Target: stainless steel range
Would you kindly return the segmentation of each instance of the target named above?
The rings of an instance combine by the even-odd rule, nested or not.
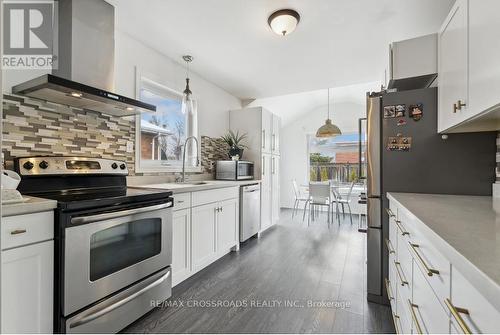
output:
[[[55,293],[54,328],[56,332],[79,333],[102,333],[117,332],[153,308],[153,301],[163,301],[171,296],[172,224],[172,214],[173,200],[169,191],[126,188],[127,166],[122,161],[81,157],[30,157],[15,159],[15,166],[22,178],[19,188],[23,194],[58,200],[55,223]]]

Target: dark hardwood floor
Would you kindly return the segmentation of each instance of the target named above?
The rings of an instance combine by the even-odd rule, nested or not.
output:
[[[157,308],[125,329],[125,333],[394,333],[390,308],[366,302],[366,234],[357,232],[357,215],[352,226],[346,216],[340,226],[336,222],[328,229],[326,223],[326,215],[311,224],[309,228],[301,221],[300,215],[291,220],[291,211],[283,210],[279,224],[263,233],[260,239],[252,239],[241,245],[240,251],[231,253],[174,288],[170,305]]]

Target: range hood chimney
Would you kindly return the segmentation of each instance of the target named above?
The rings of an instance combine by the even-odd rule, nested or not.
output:
[[[114,85],[114,61],[115,57],[114,42],[114,7],[103,0],[58,0],[58,49],[57,69],[52,71],[52,75],[48,74],[31,80],[13,87],[12,92],[44,100],[118,116],[134,115],[143,112],[155,112],[157,107],[113,93]]]

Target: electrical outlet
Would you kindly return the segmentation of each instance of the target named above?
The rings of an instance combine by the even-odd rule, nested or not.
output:
[[[126,147],[126,151],[129,153],[132,153],[134,149],[134,145],[132,141],[127,141]]]

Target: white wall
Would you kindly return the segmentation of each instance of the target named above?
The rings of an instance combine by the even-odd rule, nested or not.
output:
[[[128,35],[117,30],[115,34],[115,89],[118,94],[134,97],[136,92],[135,83],[136,66],[141,73],[141,75],[182,93],[185,87],[186,70],[184,66],[179,63],[182,59],[177,62],[150,48]],[[198,101],[198,114],[199,134],[214,137],[221,136],[229,128],[229,110],[241,108],[241,100],[233,96],[219,87],[194,73],[190,73],[190,86],[194,96]],[[197,55],[193,55],[195,63]],[[181,55],[182,50],[178,50]]]
[[[135,84],[135,66],[141,71],[143,75],[172,89],[182,92],[185,86],[185,78],[186,72],[184,66],[148,47],[127,35],[117,30],[115,34],[115,93],[134,98],[136,93]],[[195,97],[198,101],[198,114],[199,134],[215,137],[223,135],[229,125],[228,110],[241,108],[241,101],[214,84],[205,80],[195,73],[190,73],[191,80],[190,85]],[[11,93],[11,86],[50,72],[44,70],[8,70],[3,73],[3,91]]]
[[[296,113],[294,119],[289,121],[281,130],[280,136],[281,152],[281,159],[280,163],[281,171],[281,207],[292,207],[294,199],[291,180],[296,179],[298,184],[308,183],[308,160],[307,135],[313,135],[324,122],[327,114],[327,93],[326,88],[321,95],[317,91],[306,93],[300,93],[304,100],[310,101],[310,105],[303,108],[302,113]],[[358,119],[366,116],[366,91],[377,91],[381,87],[379,82],[368,83],[335,88],[330,90],[331,99],[332,103],[330,107],[332,121],[345,133],[358,132]],[[298,98],[288,95],[279,97],[253,101],[252,105],[262,105],[274,113],[288,119],[286,115],[290,101]],[[319,97],[319,99],[311,100],[311,96]]]

